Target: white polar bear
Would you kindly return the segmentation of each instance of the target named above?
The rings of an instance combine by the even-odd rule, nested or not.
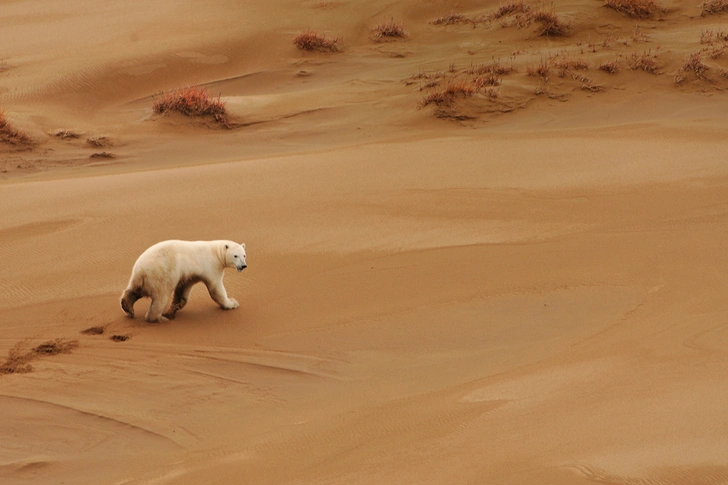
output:
[[[177,311],[181,310],[186,304],[192,288],[197,282],[203,282],[207,287],[212,299],[224,309],[236,309],[239,305],[236,300],[228,297],[223,284],[224,268],[233,266],[240,272],[247,267],[245,245],[226,240],[198,241],[168,240],[155,244],[143,252],[134,265],[129,283],[122,295],[120,303],[123,310],[130,318],[134,317],[133,305],[139,298],[150,297],[152,301],[145,318],[149,322],[165,321],[174,318]],[[175,296],[169,306],[172,295]]]

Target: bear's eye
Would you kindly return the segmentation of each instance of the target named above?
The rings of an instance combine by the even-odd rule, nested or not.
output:
[[[235,258],[238,258],[238,255],[234,255]]]

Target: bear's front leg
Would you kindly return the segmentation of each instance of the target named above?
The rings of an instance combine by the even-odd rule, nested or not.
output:
[[[222,282],[222,278],[218,279],[220,280],[207,282],[206,283],[208,290],[212,299],[221,306],[221,308],[228,310],[238,308],[239,306],[238,302],[234,299],[228,297]]]

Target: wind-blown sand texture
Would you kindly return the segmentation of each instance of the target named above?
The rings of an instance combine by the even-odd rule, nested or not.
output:
[[[163,1],[1,1],[0,16],[0,105],[12,135],[0,140],[0,368],[0,484],[185,484],[715,484],[728,482],[728,385],[728,101],[727,13],[692,2],[658,1],[647,18],[636,18],[592,0],[556,1],[552,11],[566,35],[546,35],[534,2],[508,9],[499,1]],[[176,320],[158,325],[124,317],[118,302],[138,254],[164,239],[210,240],[222,238],[246,242],[249,267],[241,275],[229,270],[224,284],[241,308],[223,312],[197,287]],[[226,123],[174,113],[154,114],[152,107],[162,93],[187,86],[202,86],[227,106]],[[292,40],[308,30],[338,41],[336,51],[301,51]],[[400,25],[406,36],[376,36],[378,24]],[[143,315],[150,300],[141,300],[135,313]]]

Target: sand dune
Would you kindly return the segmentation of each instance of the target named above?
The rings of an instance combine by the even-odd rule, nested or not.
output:
[[[309,1],[305,2],[4,2],[0,14],[0,106],[11,126],[29,139],[0,138],[0,483],[18,484],[381,483],[707,484],[728,482],[725,410],[728,193],[725,14],[702,15],[699,4],[661,2],[647,19],[634,19],[600,4],[577,0],[553,4],[567,36],[538,36],[539,23],[528,15],[493,17],[502,2]],[[226,275],[228,293],[242,304],[236,311],[221,311],[198,286],[176,320],[156,325],[125,317],[117,303],[137,256],[155,241],[171,239],[235,239],[247,243],[249,268]],[[199,84],[228,104],[229,127],[212,120],[152,113],[153,102],[165,90]],[[299,51],[291,39],[307,28],[341,40],[337,53]],[[389,19],[401,23],[407,36],[377,43],[370,29]],[[53,342],[67,344],[66,352],[43,352]],[[510,69],[486,79],[495,64]],[[598,67],[615,61],[616,74]],[[459,23],[434,22],[451,14]],[[691,53],[701,62],[685,67]]]

